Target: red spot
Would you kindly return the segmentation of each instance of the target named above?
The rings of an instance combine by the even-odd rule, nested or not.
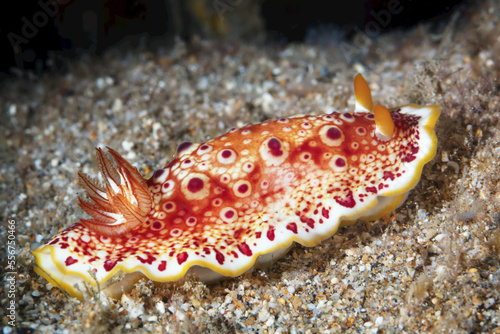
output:
[[[384,188],[384,184],[382,183],[381,182],[378,186],[378,189],[381,190]]]
[[[253,253],[252,252],[250,248],[247,244],[243,242],[237,245],[238,248],[241,253],[247,256],[252,256]]]
[[[69,244],[67,243],[61,243],[60,246],[61,249],[65,249],[69,247]]]
[[[203,251],[206,255],[209,255],[211,252],[209,248],[205,247],[204,246]]]
[[[191,146],[193,144],[190,142],[184,142],[180,144],[177,149],[177,154],[183,151]]]
[[[334,198],[337,203],[345,207],[352,208],[354,207],[356,203],[353,197],[353,194],[351,190],[350,189],[344,198],[337,196]]]
[[[234,235],[234,239],[239,240],[241,236],[244,232],[244,229],[237,229],[239,230],[235,231]]]
[[[295,234],[299,233],[298,232],[296,223],[292,222],[294,223],[291,223],[287,224],[286,229],[290,230],[291,231]]]
[[[392,172],[388,171],[384,171],[383,177],[382,177],[384,181],[385,181],[390,178],[392,182],[393,180],[394,182],[395,176]]]
[[[403,162],[411,162],[416,159],[416,156],[412,155],[406,155],[405,157],[400,160]]]
[[[273,137],[268,141],[268,145],[269,149],[274,150],[279,150],[281,148],[281,144],[279,140],[277,138]]]
[[[77,262],[78,262],[78,260],[70,256],[65,260],[66,267],[67,266],[69,266]]]
[[[338,167],[344,167],[346,164],[345,160],[342,158],[337,158],[335,162],[335,165]]]
[[[232,153],[230,150],[223,150],[221,154],[222,158],[228,159],[227,158],[231,157]]]
[[[366,192],[370,192],[376,194],[378,193],[376,192],[378,192],[376,187],[367,187],[365,188]]]
[[[270,225],[268,230],[266,234],[267,238],[271,241],[274,241],[275,237],[275,232],[274,234],[275,228],[275,227],[271,225]]]
[[[327,209],[323,207],[322,210],[322,216],[327,219],[329,218],[329,210],[327,210]]]
[[[256,235],[256,239],[260,239],[261,237],[262,232],[258,231],[260,232],[256,232],[255,237]]]
[[[156,170],[154,173],[153,178],[159,178],[164,172],[164,170],[162,169],[158,169],[160,170]]]
[[[315,223],[314,219],[306,217],[307,216],[301,216],[300,219],[302,223],[306,223],[310,228],[314,228],[314,223]]]
[[[225,257],[222,253],[217,250],[214,250],[216,257],[217,262],[221,265],[223,265],[224,261],[225,261]]]
[[[409,148],[410,153],[409,153],[400,160],[403,162],[411,162],[416,159],[416,156],[415,156],[419,151],[419,147],[412,144]]]
[[[177,255],[177,260],[179,265],[180,265],[185,262],[187,261],[188,257],[188,256],[187,252],[182,252]]]
[[[227,219],[231,219],[234,215],[235,214],[234,210],[228,210],[227,212],[226,210],[225,216]]]
[[[233,258],[238,258],[239,257],[237,252],[233,250],[232,252],[231,250],[231,254],[235,257]]]
[[[273,156],[278,157],[282,155],[283,155],[283,151],[281,150],[277,150],[275,151],[273,150],[269,152],[273,155]]]
[[[249,188],[247,184],[242,184],[238,187],[238,191],[241,193],[245,193],[247,192]]]
[[[157,221],[155,221],[152,226],[152,228],[156,229],[160,229],[162,225],[161,222]]]
[[[283,152],[281,149],[281,144],[279,140],[276,138],[274,137],[269,140],[267,145],[270,150],[270,153],[274,156],[280,156],[284,153]]]
[[[136,256],[136,257],[140,262],[144,264],[144,263],[151,264],[157,259],[151,255],[152,254],[146,253],[147,258],[145,259],[141,258],[140,256]]]
[[[158,266],[158,270],[160,271],[164,271],[166,269],[167,261],[163,260],[162,260],[160,264]]]
[[[200,148],[200,150],[206,150],[210,147],[207,145],[202,145]]]
[[[52,245],[58,243],[60,239],[58,238],[55,239],[48,244]]]
[[[200,178],[195,177],[191,179],[190,179],[187,185],[187,189],[191,192],[197,192],[203,189],[204,183]]]
[[[104,263],[103,267],[104,267],[105,270],[109,272],[110,271],[114,268],[117,262],[116,260],[107,259]]]
[[[165,204],[165,209],[167,210],[171,210],[173,208],[173,204],[169,202]]]
[[[354,117],[353,116],[351,113],[343,113],[343,117],[346,118],[350,119]]]
[[[341,131],[336,127],[330,127],[327,131],[327,133],[326,134],[329,139],[336,140],[340,138],[341,138]]]

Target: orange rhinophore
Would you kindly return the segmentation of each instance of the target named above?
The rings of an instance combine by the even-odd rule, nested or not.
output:
[[[374,112],[375,121],[376,127],[376,131],[379,131],[383,135],[390,138],[394,133],[395,125],[390,112],[386,107],[379,105],[375,105],[373,112]]]

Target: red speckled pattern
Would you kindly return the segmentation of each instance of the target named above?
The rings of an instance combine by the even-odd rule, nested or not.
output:
[[[387,186],[386,179],[392,181],[401,176],[401,163],[413,161],[419,149],[416,145],[420,132],[415,126],[419,117],[402,115],[396,112],[393,116],[397,131],[394,139],[388,142],[377,140],[372,134],[375,128],[372,114],[333,114],[321,116],[309,116],[265,122],[235,130],[203,144],[184,147],[170,164],[156,173],[147,183],[155,203],[144,225],[122,237],[113,238],[92,236],[90,241],[73,240],[72,252],[86,256],[89,263],[112,260],[115,265],[122,259],[134,257],[142,263],[163,265],[159,259],[160,251],[147,244],[153,243],[169,250],[167,263],[175,258],[180,263],[185,262],[191,253],[205,257],[218,252],[221,264],[239,255],[252,256],[252,247],[245,242],[256,240],[256,232],[268,232],[269,226],[280,223],[271,219],[265,222],[258,218],[264,214],[273,215],[268,204],[282,202],[285,211],[297,220],[286,225],[296,235],[299,230],[307,232],[329,214],[329,209],[323,206],[322,198],[331,197],[340,205],[350,208]],[[306,204],[300,211],[286,203],[288,197],[293,197]],[[78,224],[71,228],[76,234],[88,234],[85,228]],[[325,175],[315,187],[307,187],[318,175]],[[66,249],[68,243],[58,238],[50,243],[57,244]],[[67,259],[67,264],[72,265],[77,261]],[[109,271],[112,266],[103,264]],[[102,250],[106,255],[97,255]]]
[[[293,240],[311,246],[336,231],[342,219],[355,219],[361,216],[377,202],[377,198],[403,181],[408,184],[418,177],[423,164],[429,160],[429,152],[417,159],[421,146],[422,115],[402,112],[398,109],[392,112],[396,132],[390,140],[379,139],[375,132],[376,127],[372,113],[335,113],[317,116],[300,116],[261,123],[231,130],[226,134],[202,144],[182,143],[172,161],[162,169],[156,171],[147,183],[152,201],[151,208],[144,221],[133,229],[118,236],[104,236],[90,230],[82,223],[77,223],[51,239],[48,244],[59,270],[84,277],[89,269],[94,271],[98,280],[106,281],[119,269],[130,272],[139,270],[154,280],[166,281],[179,279],[193,265],[205,266],[225,275],[238,275],[252,266],[259,254],[265,254],[289,246]],[[426,144],[434,139],[426,138]]]

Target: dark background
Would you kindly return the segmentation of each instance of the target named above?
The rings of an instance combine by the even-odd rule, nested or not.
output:
[[[381,33],[394,29],[405,29],[420,23],[429,23],[437,34],[443,29],[452,13],[473,3],[465,0],[421,1],[352,0],[348,1],[290,0],[175,0],[168,1],[136,0],[41,0],[19,2],[11,1],[5,4],[1,14],[0,41],[2,52],[0,70],[5,74],[23,75],[27,73],[38,74],[48,71],[64,69],[67,60],[84,55],[100,55],[111,46],[134,48],[139,47],[151,49],[171,46],[177,37],[189,43],[195,39],[210,39],[225,42],[262,43],[316,42],[325,42],[325,35],[351,39],[360,31],[370,28],[379,28]],[[405,9],[384,21],[384,13],[395,4]],[[377,24],[376,14],[380,17]]]

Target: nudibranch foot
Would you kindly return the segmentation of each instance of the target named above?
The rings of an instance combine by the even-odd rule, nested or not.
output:
[[[423,166],[435,156],[437,143],[434,128],[440,113],[440,107],[409,105],[389,109],[373,104],[368,84],[359,74],[355,80],[356,111],[320,115],[300,115],[243,127],[201,144],[181,143],[171,163],[156,171],[148,181],[117,152],[108,148],[114,164],[101,149],[97,149],[98,164],[106,183],[106,190],[85,175],[80,174],[80,180],[91,201],[80,199],[80,207],[93,218],[84,219],[67,228],[33,251],[37,261],[37,272],[72,295],[81,298],[86,285],[99,286],[108,294],[115,297],[132,288],[137,279],[144,276],[159,282],[176,281],[191,273],[197,274],[202,281],[210,281],[222,276],[238,276],[255,266],[266,266],[285,254],[294,242],[310,247],[334,234],[339,227],[357,220],[375,220],[397,208],[419,181]]]

